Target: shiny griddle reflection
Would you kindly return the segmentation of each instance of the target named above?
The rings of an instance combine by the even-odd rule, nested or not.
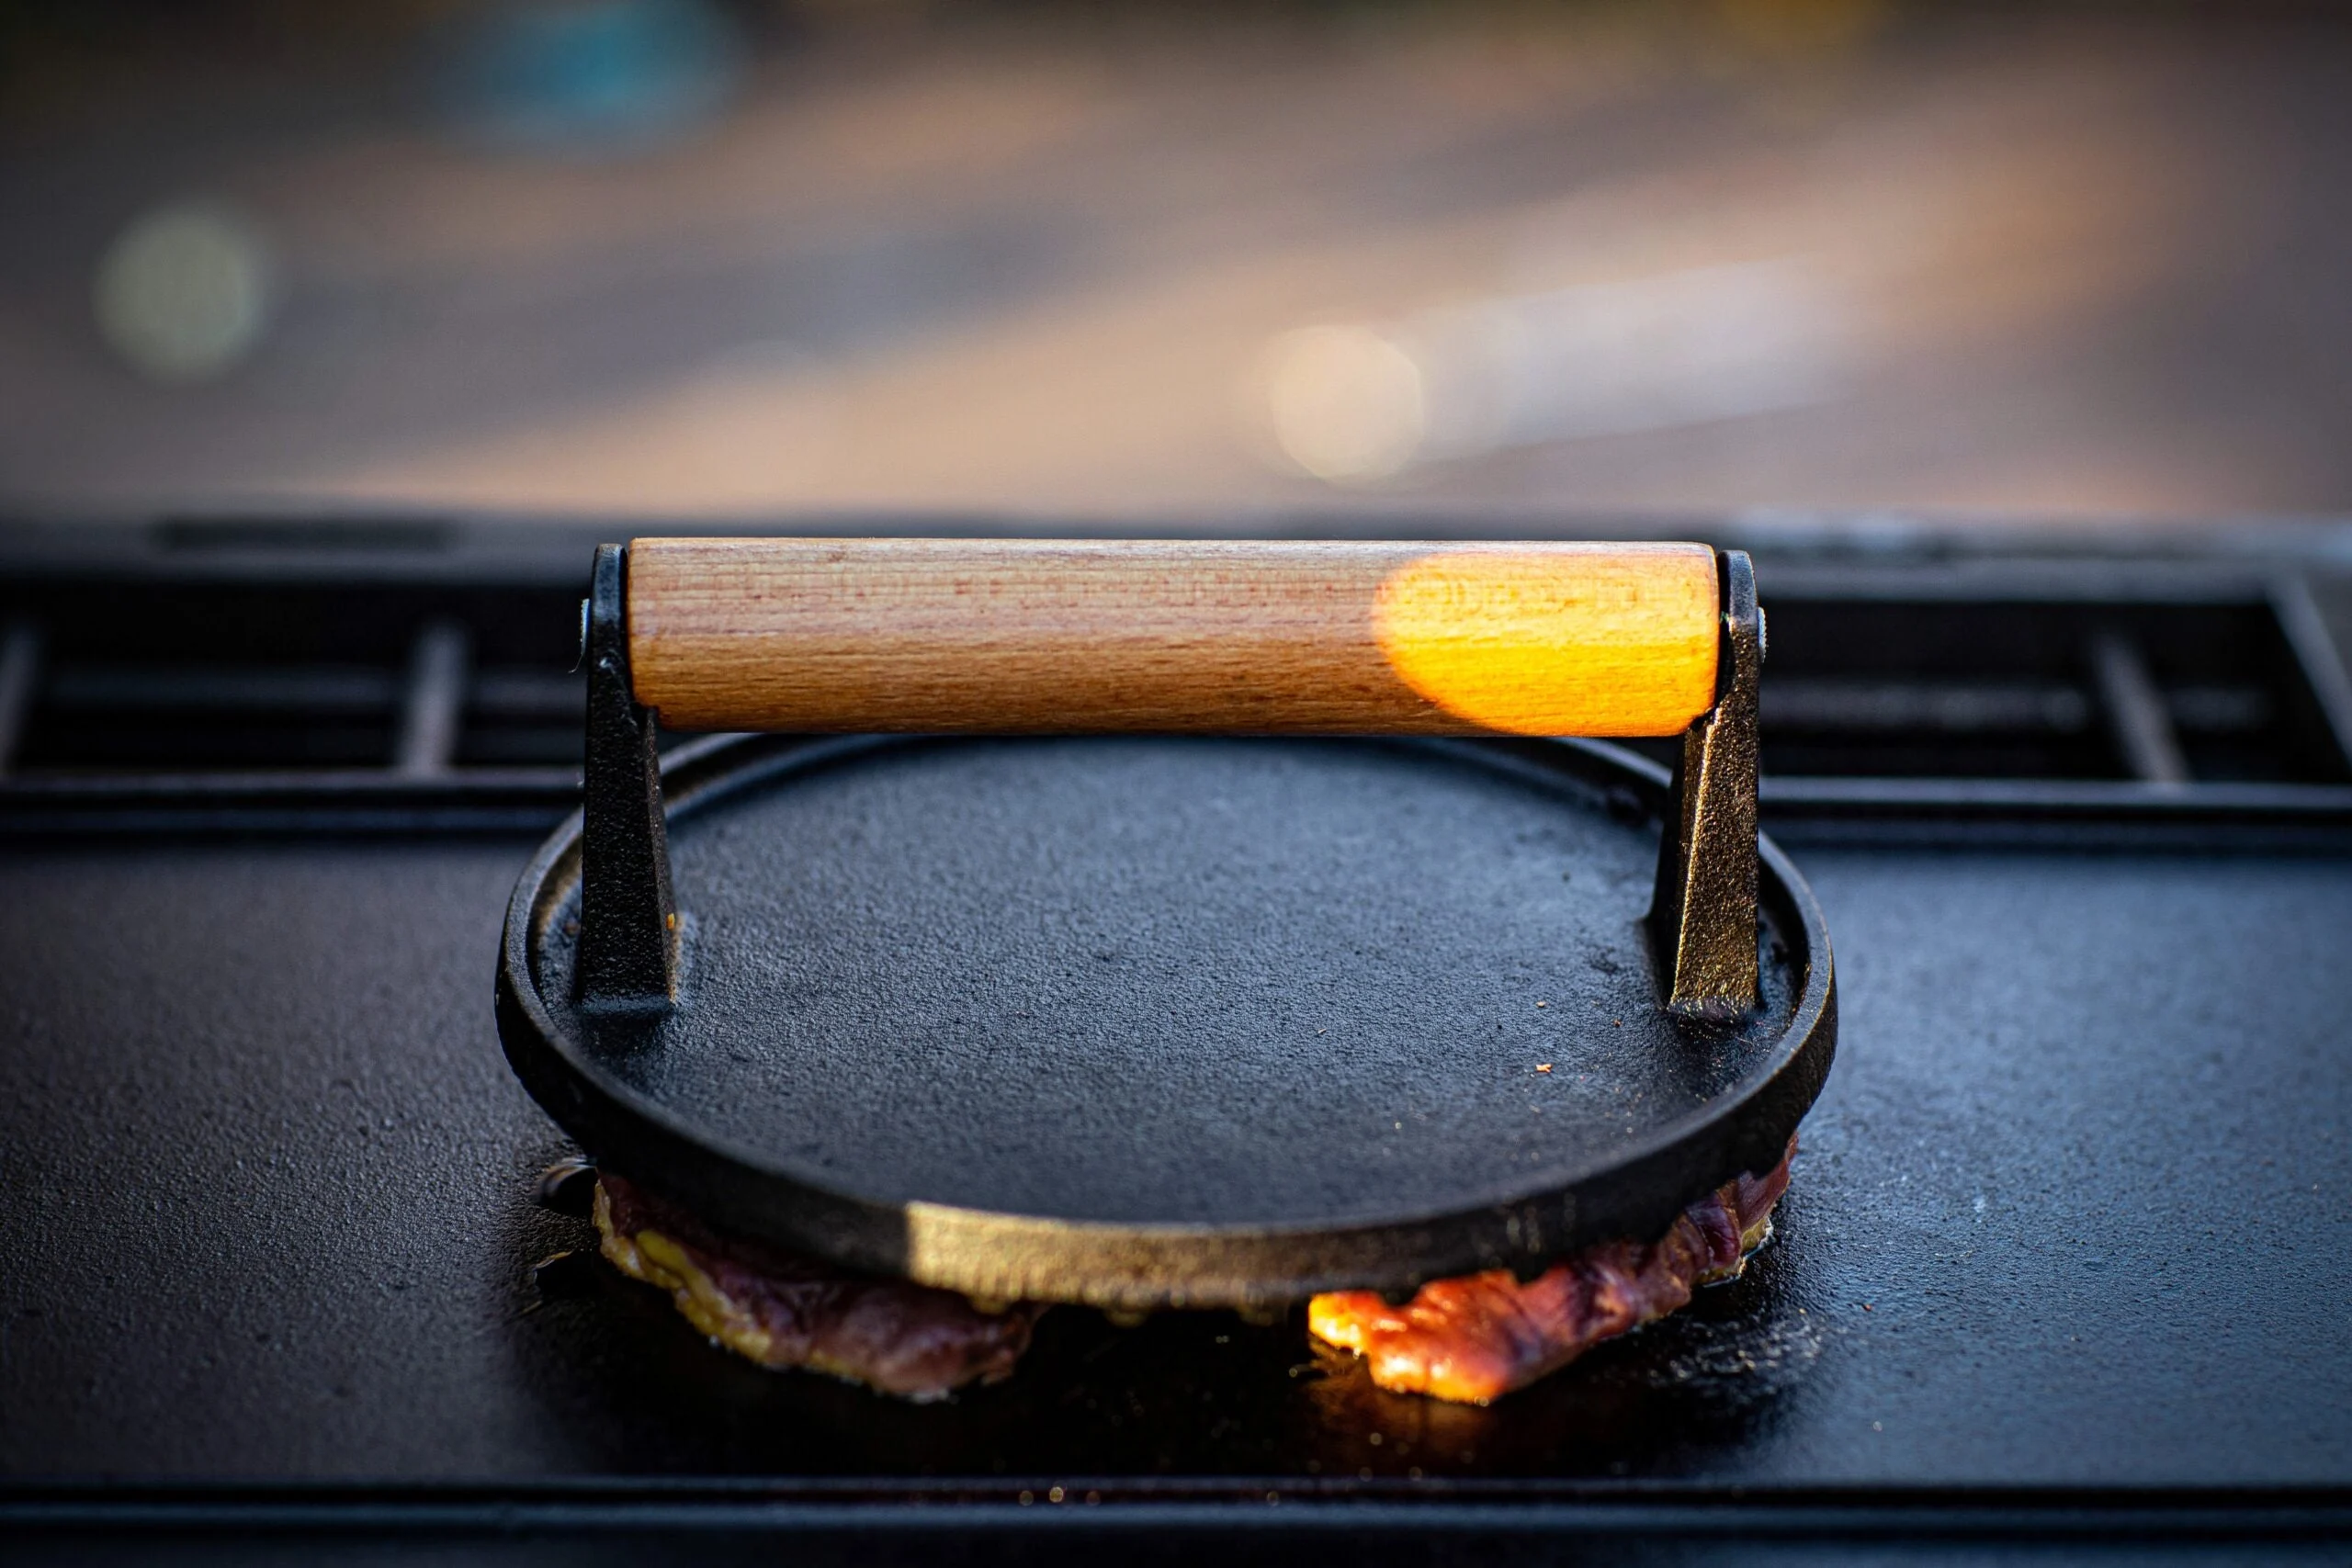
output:
[[[660,1024],[602,1025],[597,1047],[625,1080],[695,1127],[816,1184],[876,1197],[1086,1219],[1193,1223],[1318,1223],[1423,1212],[1558,1184],[1649,1138],[1764,1067],[1792,1006],[1786,973],[1768,964],[1768,1006],[1741,1032],[1685,1034],[1658,1010],[1641,918],[1649,902],[1655,837],[1613,818],[1603,801],[1456,749],[1387,743],[1091,739],[896,746],[683,817],[672,843],[688,957],[683,1005]],[[569,944],[555,942],[541,992],[566,995]]]

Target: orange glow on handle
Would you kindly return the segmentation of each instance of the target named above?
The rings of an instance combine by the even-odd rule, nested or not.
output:
[[[1696,547],[1634,561],[1611,555],[1440,553],[1416,558],[1394,570],[1378,589],[1374,609],[1375,637],[1392,671],[1418,694],[1455,717],[1483,728],[1529,735],[1659,736],[1676,734],[1714,701],[1717,590],[1713,555]]]

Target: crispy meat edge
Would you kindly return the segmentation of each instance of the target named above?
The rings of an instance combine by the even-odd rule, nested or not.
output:
[[[1523,1283],[1507,1269],[1430,1281],[1402,1307],[1392,1307],[1375,1292],[1349,1292],[1320,1294],[1309,1302],[1309,1334],[1364,1359],[1374,1383],[1385,1389],[1480,1405],[1541,1380],[1598,1344],[1681,1309],[1697,1287],[1734,1278],[1771,1234],[1771,1213],[1785,1190],[1795,1138],[1774,1170],[1736,1179],[1690,1204],[1661,1237],[1646,1246],[1623,1240],[1589,1247]]]

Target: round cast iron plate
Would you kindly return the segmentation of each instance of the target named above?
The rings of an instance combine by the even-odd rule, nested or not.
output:
[[[1664,774],[1617,749],[1583,742],[1083,739],[982,740],[760,738],[699,749],[664,778],[685,966],[680,1005],[660,1020],[585,1015],[571,1004],[580,821],[559,829],[525,874],[509,910],[499,988],[501,1036],[525,1085],[595,1156],[725,1225],[862,1268],[1001,1299],[1082,1300],[1111,1306],[1257,1304],[1349,1284],[1393,1289],[1486,1266],[1528,1268],[1597,1239],[1657,1234],[1688,1201],[1741,1170],[1769,1168],[1817,1092],[1834,1049],[1834,997],[1827,937],[1808,890],[1776,848],[1762,846],[1763,1007],[1736,1027],[1691,1025],[1660,1009],[1645,933]]]

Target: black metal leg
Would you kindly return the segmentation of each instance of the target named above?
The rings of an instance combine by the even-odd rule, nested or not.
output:
[[[597,548],[587,624],[588,687],[582,856],[582,907],[578,975],[582,1007],[613,1010],[661,1010],[675,1000],[678,972],[678,930],[671,881],[653,713],[636,702],[630,676],[625,614],[626,546],[609,545]]]
[[[1666,822],[1650,922],[1668,1007],[1691,1016],[1730,1019],[1758,1005],[1758,692],[1764,646],[1752,564],[1746,552],[1729,551],[1720,558],[1724,604],[1716,705],[1685,731]]]

